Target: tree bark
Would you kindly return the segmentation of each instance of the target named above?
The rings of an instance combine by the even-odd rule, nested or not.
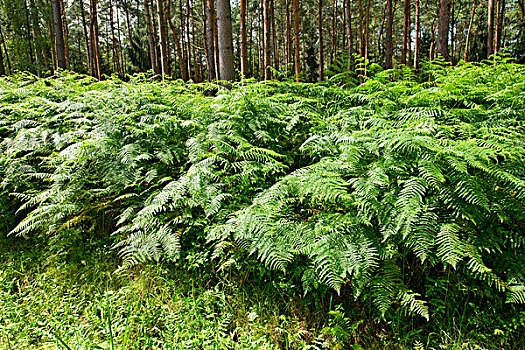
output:
[[[415,0],[415,17],[416,15],[415,22],[415,35],[414,50],[414,54],[413,67],[418,70],[419,49],[420,43],[419,45],[420,29],[420,13],[419,0]]]
[[[273,63],[274,67],[278,72],[279,70],[279,49],[277,46],[277,36],[276,31],[274,1],[276,0],[270,0],[270,22],[272,33],[272,46],[274,54],[273,56],[274,60]]]
[[[324,80],[324,53],[323,40],[323,36],[322,23],[323,25],[322,16],[323,14],[322,9],[323,5],[322,0],[318,0],[318,31],[319,35],[318,39],[319,43],[319,53],[318,51],[319,59],[319,80],[322,81]]]
[[[60,2],[59,0],[52,0],[52,7],[54,24],[55,32],[55,44],[57,56],[57,64],[59,68],[66,69],[66,61],[64,49],[64,43],[61,13]]]
[[[155,49],[155,43],[153,37],[153,31],[152,27],[150,10],[149,6],[149,2],[148,0],[144,0],[145,15],[147,31],[148,44],[150,60],[151,69],[157,74],[158,70]]]
[[[346,9],[345,7],[346,13],[347,32],[348,50],[348,70],[352,70],[353,68],[353,41],[351,15],[351,0],[347,0],[346,3]]]
[[[97,11],[97,0],[90,0],[90,41],[91,51],[93,59],[92,71],[90,72],[92,76],[98,78],[96,79],[101,79],[100,61],[99,38],[98,16]]]
[[[87,28],[85,13],[84,5],[83,0],[80,0],[80,10],[81,14],[82,22],[84,37],[84,41],[86,49],[87,63],[87,71],[91,73],[92,61],[92,57],[90,49],[89,38]]]
[[[401,64],[406,65],[407,63],[407,50],[409,41],[410,33],[410,0],[404,0],[404,15],[403,36],[403,43],[401,60]]]
[[[263,0],[263,53],[264,75],[264,80],[272,80],[271,61],[271,42],[270,9],[270,0]]]
[[[212,81],[217,79],[215,47],[214,33],[214,29],[216,26],[214,4],[212,0],[202,1],[205,5],[205,23],[206,53],[208,68],[208,80]]]
[[[503,26],[504,22],[505,6],[505,0],[498,0],[498,17],[496,33],[495,44],[495,51],[498,52],[501,50],[502,38]]]
[[[300,80],[300,71],[301,73],[300,61],[299,26],[299,0],[292,0],[294,1],[293,5],[294,25],[294,38],[295,60],[295,79],[298,83]]]
[[[476,8],[477,2],[478,1],[474,0],[473,6],[470,19],[469,27],[467,33],[465,48],[463,60],[466,62],[468,61],[468,53],[470,41],[470,37],[473,24],[474,17]]]
[[[487,46],[487,58],[494,54],[494,0],[488,0],[488,17]]]
[[[387,16],[386,21],[385,54],[385,69],[393,69],[393,50],[392,31],[393,21],[392,4],[392,0],[387,0]]]
[[[64,44],[64,50],[66,61],[66,65],[68,69],[70,68],[71,64],[70,52],[69,43],[69,29],[68,25],[64,0],[60,0],[61,12],[61,16],[63,32]],[[36,46],[35,49],[36,51]]]
[[[6,75],[6,73],[4,64],[3,51],[1,46],[0,48],[0,76],[2,76]]]
[[[160,60],[161,64],[160,67],[161,78],[164,79],[168,74],[168,56],[167,37],[166,22],[164,16],[165,9],[164,8],[163,0],[157,0],[157,11],[158,25],[160,37]]]
[[[241,0],[240,5],[240,44],[241,48],[240,52],[241,58],[241,74],[243,80],[246,77],[248,73],[247,50],[247,45],[246,22],[246,0]]]
[[[181,73],[181,76],[184,81],[188,81],[188,77],[186,67],[184,60],[182,56],[182,51],[179,38],[171,17],[171,0],[168,0],[167,7],[167,20],[169,25],[172,32],[174,43],[175,41],[175,46],[177,59]]]
[[[359,9],[359,55],[363,58],[365,53],[364,32],[364,15],[363,4],[363,0],[358,0]],[[388,0],[386,1],[390,1],[392,0]]]
[[[437,53],[439,55],[441,55],[444,60],[448,62],[449,61],[448,42],[449,26],[450,16],[451,0],[440,0],[440,6],[438,28]]]
[[[224,81],[233,81],[235,78],[233,59],[233,43],[232,34],[231,9],[230,0],[217,0],[217,18],[218,36],[219,58],[220,79]]]
[[[365,39],[364,46],[364,54],[365,60],[369,60],[369,39],[370,19],[370,14],[371,0],[368,0],[367,4],[365,21],[364,36],[364,41]],[[367,73],[365,69],[365,71],[365,76]]]
[[[118,46],[115,34],[114,21],[114,10],[112,1],[111,0],[109,1],[110,15],[110,26],[112,41],[112,57],[113,61],[114,69],[120,77],[122,75],[120,62]]]

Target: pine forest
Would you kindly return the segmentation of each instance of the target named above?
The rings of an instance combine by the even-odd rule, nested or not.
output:
[[[0,350],[29,349],[91,350],[163,349],[214,350],[525,349],[525,0],[0,0]]]

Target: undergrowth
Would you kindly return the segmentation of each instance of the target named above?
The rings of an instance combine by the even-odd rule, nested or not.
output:
[[[225,285],[250,280],[254,290],[265,291],[267,283],[278,285],[288,303],[299,300],[303,309],[317,309],[321,316],[287,319],[295,314],[279,310],[278,331],[242,330],[247,342],[256,341],[283,348],[364,345],[434,347],[441,343],[451,347],[510,347],[523,343],[525,288],[524,233],[525,219],[525,68],[502,60],[490,64],[430,65],[418,77],[408,68],[377,73],[355,88],[340,88],[335,83],[311,84],[284,82],[251,83],[229,91],[215,85],[186,85],[181,82],[156,82],[141,74],[124,83],[116,78],[98,82],[86,76],[64,73],[43,80],[27,74],[0,79],[0,172],[2,179],[0,190],[0,224],[3,234],[32,240],[41,248],[45,258],[69,255],[73,247],[89,246],[86,255],[118,252],[119,259],[93,275],[132,282],[133,272],[152,262],[176,274],[165,277],[158,271],[139,275],[155,279],[176,296],[185,293],[171,285],[185,273],[194,273],[202,294],[181,302],[198,301],[216,292],[224,306],[229,295],[252,295],[236,290],[225,293]],[[223,347],[244,346],[231,323],[241,320],[248,325],[248,316],[236,316],[231,305],[215,318],[202,311],[177,323],[183,328],[171,332],[188,332],[198,337],[213,329]],[[90,299],[100,310],[116,303],[129,307],[139,294],[122,283],[96,291]],[[110,313],[99,312],[100,328],[88,336],[78,330],[79,339],[90,338],[112,342]],[[164,313],[152,317],[165,323],[158,331],[151,322],[146,330],[155,334],[148,339],[169,339]],[[171,305],[167,294],[152,287],[155,300]],[[133,313],[115,311],[115,322],[127,323]],[[45,330],[59,342],[66,328]],[[260,310],[245,314],[260,320]],[[8,298],[19,291],[6,286]],[[336,340],[323,344],[320,335]],[[134,333],[118,330],[118,337]]]

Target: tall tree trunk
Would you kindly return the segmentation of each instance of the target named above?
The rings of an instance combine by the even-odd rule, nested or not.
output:
[[[49,61],[47,59],[44,46],[42,43],[39,20],[35,5],[34,0],[30,0],[29,4],[31,9],[31,16],[33,35],[35,42],[35,57],[37,65],[39,65],[42,57],[44,61],[45,66],[49,69],[48,65]]]
[[[64,0],[60,0],[61,12],[62,26],[63,30],[64,46],[64,50],[66,61],[67,68],[69,69],[71,65],[70,51],[69,44],[69,28],[67,20],[66,10]]]
[[[387,0],[387,16],[386,21],[385,54],[385,69],[393,69],[393,46],[392,35],[393,17],[392,4],[392,0]]]
[[[150,21],[151,21],[152,30],[154,46],[154,50],[155,64],[157,69],[155,73],[161,75],[161,57],[159,44],[159,40],[157,28],[158,24],[158,16],[156,13],[156,8],[157,6],[154,0],[149,0],[150,11],[151,17]]]
[[[264,80],[272,80],[271,61],[271,28],[270,23],[271,25],[270,18],[270,0],[263,0],[263,48]]]
[[[455,35],[457,31],[456,28],[455,7],[455,0],[451,0],[451,4],[450,25],[449,23],[450,31],[450,41],[451,43],[449,59],[452,64],[454,64],[455,50]]]
[[[494,0],[488,0],[488,21],[487,42],[487,58],[494,54]]]
[[[5,67],[4,64],[3,51],[1,45],[0,47],[0,76],[2,76],[6,75]]]
[[[172,32],[173,37],[175,44],[176,53],[177,59],[181,73],[181,76],[184,81],[188,81],[188,76],[185,63],[183,57],[182,50],[176,28],[172,20],[171,15],[171,0],[168,0],[167,7],[167,17],[168,23]]]
[[[243,80],[247,76],[248,72],[247,73],[248,68],[247,55],[247,45],[246,22],[246,0],[241,0],[240,5],[240,42],[241,48],[240,52],[241,58],[241,75]]]
[[[300,59],[299,26],[299,0],[293,0],[294,29],[294,37],[295,59],[295,78],[297,82],[299,82],[301,69],[300,63]]]
[[[121,36],[120,17],[120,11],[117,5],[116,9],[117,27],[117,43],[118,53],[120,57],[121,71],[122,75],[126,74],[126,65],[125,58],[123,53]]]
[[[498,17],[496,33],[495,44],[495,51],[498,52],[500,51],[502,42],[502,36],[504,20],[505,10],[505,0],[498,0]]]
[[[155,72],[158,72],[158,70],[155,49],[155,43],[153,37],[154,36],[152,27],[150,11],[149,2],[148,0],[144,0],[145,15],[147,30],[148,45],[149,51],[151,69]]]
[[[274,67],[278,72],[279,70],[279,51],[276,32],[275,16],[274,1],[276,0],[271,0],[270,5],[270,23],[272,31],[272,46],[274,54]]]
[[[26,31],[28,43],[29,53],[32,64],[34,62],[33,49],[33,39],[31,34],[30,23],[30,12],[27,5],[27,0],[24,0],[25,15],[26,23]]]
[[[346,0],[346,9],[345,7],[346,13],[347,32],[348,50],[348,54],[349,62],[348,69],[351,70],[353,69],[353,42],[351,14],[351,0]]]
[[[215,50],[215,44],[214,35],[216,24],[214,6],[213,0],[203,1],[203,3],[206,4],[206,15],[205,13],[206,23],[205,33],[206,41],[206,52],[208,67],[208,80],[210,81],[218,79],[216,67],[217,69]]]
[[[160,68],[161,78],[164,79],[168,74],[168,55],[166,22],[164,16],[165,11],[164,7],[163,0],[157,0],[157,9],[158,25],[160,37],[160,59],[161,63]]]
[[[130,0],[123,0],[124,10],[126,21],[126,28],[127,30],[129,43],[131,43],[132,39],[132,31],[129,12],[129,7],[130,5],[128,1]],[[138,23],[137,26],[138,27],[139,27]]]
[[[449,61],[448,42],[449,26],[450,16],[451,0],[440,0],[440,6],[438,28],[437,53],[439,55],[441,55],[444,60],[448,62]]]
[[[10,75],[12,72],[10,59],[8,50],[7,49],[6,44],[3,33],[2,27],[0,21],[0,39],[2,46],[1,44],[0,51],[1,51],[3,46],[6,57],[7,64],[9,72]],[[3,61],[2,59],[2,63],[3,65]]]
[[[112,41],[112,56],[114,68],[119,76],[122,76],[120,61],[118,49],[118,45],[116,40],[114,24],[114,10],[112,1],[111,0],[109,1],[110,13],[110,26]]]
[[[365,42],[364,43],[364,54],[365,60],[369,60],[369,38],[370,20],[370,16],[371,0],[368,0],[367,4],[365,20],[364,37]],[[365,76],[367,73],[365,69],[365,71]]]
[[[58,68],[56,60],[56,54],[55,35],[53,25],[54,27],[54,25],[51,20],[48,20],[47,22],[49,38],[50,42],[51,49],[50,52],[51,56],[52,70],[54,70]]]
[[[415,33],[414,52],[414,56],[413,65],[414,69],[418,69],[419,52],[419,48],[420,44],[419,45],[420,31],[420,13],[419,0],[415,0],[415,17],[416,15],[415,22]]]
[[[59,0],[52,0],[52,7],[54,23],[55,33],[55,44],[57,56],[57,64],[59,68],[66,69],[66,62],[64,50],[64,43],[61,13],[60,2]]]
[[[220,79],[226,81],[233,81],[235,78],[233,59],[233,45],[232,34],[231,9],[230,0],[217,0],[217,18],[218,36],[219,58]]]
[[[364,15],[363,4],[363,0],[359,0],[358,2],[359,8],[359,55],[364,58],[365,52],[364,31]],[[386,1],[390,1],[392,0],[388,0]]]
[[[334,65],[334,56],[336,55],[337,45],[337,23],[336,19],[337,7],[337,0],[333,0],[332,7],[332,20],[331,29],[330,48],[330,65]]]
[[[191,17],[192,39],[192,53],[193,57],[194,73],[194,81],[198,83],[202,82],[201,78],[201,74],[199,70],[199,66],[196,62],[201,59],[197,56],[196,46],[195,23],[194,9],[192,6],[191,11]]]
[[[409,41],[410,33],[410,0],[404,0],[404,15],[403,36],[403,43],[401,60],[401,64],[406,65],[407,63],[407,50]]]
[[[185,29],[184,31],[185,35],[186,53],[187,62],[188,76],[191,77],[192,69],[191,70],[192,64],[191,65],[192,59],[192,53],[190,35],[190,12],[191,8],[189,0],[186,0],[186,11],[184,19],[184,24]]]
[[[322,9],[323,5],[322,0],[318,0],[318,31],[319,35],[318,39],[319,43],[319,80],[322,81],[324,80],[324,53],[323,40],[323,36],[322,23],[323,25],[322,16],[323,14]]]
[[[465,48],[463,60],[466,62],[468,61],[468,55],[470,40],[471,32],[473,24],[474,17],[476,8],[477,2],[478,1],[474,0],[473,6],[470,19],[469,27],[467,33]]]
[[[286,61],[286,66],[287,70],[290,69],[290,65],[294,63],[293,62],[292,57],[293,57],[292,50],[293,45],[292,40],[292,28],[290,8],[290,1],[292,0],[286,0]]]
[[[100,61],[99,38],[99,28],[98,23],[97,4],[97,0],[90,0],[90,43],[93,60],[91,75],[99,80],[101,77]]]
[[[218,32],[217,13],[215,5],[212,5],[213,15],[212,19],[213,27],[213,38],[214,42],[215,58],[215,62],[216,80],[220,80],[220,68],[219,47],[219,36]],[[208,0],[209,2],[208,3],[214,4],[214,0]],[[232,45],[232,50],[233,48],[233,43]]]
[[[84,5],[83,0],[80,0],[80,10],[82,21],[83,30],[84,36],[84,41],[86,49],[87,63],[87,72],[91,72],[92,63],[93,61],[90,49],[89,38],[87,28],[85,13]]]

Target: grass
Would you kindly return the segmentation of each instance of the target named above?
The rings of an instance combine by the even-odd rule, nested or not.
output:
[[[308,322],[316,318],[297,301],[284,301],[271,284],[264,289],[221,280],[210,276],[206,278],[196,273],[169,268],[161,264],[140,266],[122,273],[114,274],[118,262],[113,251],[98,245],[57,254],[42,254],[45,249],[31,241],[4,239],[1,247],[0,304],[3,311],[0,317],[0,349],[37,349],[44,348],[83,349],[259,349],[302,348],[315,339],[324,340],[324,333],[310,329]],[[326,345],[331,345],[330,340],[325,340]]]
[[[277,273],[269,274],[252,265],[252,269],[207,272],[198,266],[191,270],[160,264],[141,265],[115,274],[120,259],[103,242],[97,241],[79,244],[65,252],[57,253],[49,245],[19,238],[2,238],[0,252],[0,349],[324,349],[520,349],[525,327],[525,312],[513,312],[510,318],[495,315],[491,320],[487,311],[477,306],[473,313],[458,319],[446,305],[436,312],[450,313],[451,321],[440,326],[434,321],[421,326],[420,320],[392,314],[387,322],[367,313],[369,305],[352,302],[346,297],[331,293],[303,295],[296,293],[293,285]],[[470,305],[457,305],[458,309],[468,310]],[[433,319],[447,319],[435,313]],[[445,283],[437,282],[439,288]]]

